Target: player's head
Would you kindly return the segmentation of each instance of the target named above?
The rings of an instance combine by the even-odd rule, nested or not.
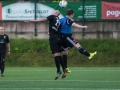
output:
[[[4,27],[0,26],[0,34],[4,34]]]
[[[52,14],[56,16],[59,16],[60,15],[60,11],[59,10],[55,10],[55,12],[54,10]]]
[[[70,9],[69,9],[66,14],[68,16],[71,18],[73,18],[74,14],[74,10]]]

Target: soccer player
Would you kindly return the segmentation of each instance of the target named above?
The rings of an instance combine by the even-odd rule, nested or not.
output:
[[[59,29],[60,25],[60,21],[58,15],[59,17],[60,13],[58,10],[55,10],[52,14],[52,15],[47,16],[49,17],[39,19],[37,20],[29,20],[32,22],[36,22],[49,21],[49,41],[51,50],[54,58],[57,69],[57,74],[55,78],[55,80],[58,79],[58,78],[62,73],[60,69],[60,63],[63,69],[63,73],[62,78],[65,78],[66,76],[66,68],[65,68],[63,59],[61,58],[60,51],[61,53],[60,48],[62,47],[61,44],[60,39],[59,35],[60,37],[59,33],[60,35]]]
[[[63,43],[63,47],[70,47],[70,48],[74,47],[82,54],[83,54],[89,58],[87,59],[92,59],[93,57],[97,52],[95,51],[94,53],[90,53],[85,50],[72,36],[72,27],[80,28],[84,28],[87,29],[87,26],[83,26],[78,24],[74,22],[72,18],[73,18],[74,14],[74,11],[70,9],[70,10],[67,11],[66,16],[67,17],[65,17],[60,20],[61,24],[61,30],[60,28],[62,43]],[[67,55],[66,56],[67,58],[68,51],[63,52]],[[65,64],[68,62],[64,62]]]
[[[6,51],[9,57],[10,54],[10,46],[9,39],[8,35],[4,34],[5,28],[0,26],[0,66],[1,72],[1,76],[4,76],[5,63],[5,59],[6,53]],[[7,48],[6,49],[6,47],[7,47]]]

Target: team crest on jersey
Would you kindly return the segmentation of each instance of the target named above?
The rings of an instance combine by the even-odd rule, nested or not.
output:
[[[6,39],[6,36],[4,36],[4,39]]]

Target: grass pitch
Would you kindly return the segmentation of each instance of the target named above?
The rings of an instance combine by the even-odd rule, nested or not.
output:
[[[0,77],[0,90],[120,90],[120,67],[72,67],[68,68],[73,72],[67,74],[67,77],[64,79],[61,78],[61,76],[57,79],[59,80],[54,80],[55,76],[55,71],[56,71],[55,67],[6,67],[5,70],[5,75],[4,77]]]

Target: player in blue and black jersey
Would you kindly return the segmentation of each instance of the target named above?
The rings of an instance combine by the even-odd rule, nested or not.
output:
[[[62,18],[61,17],[60,23],[61,21],[61,30],[60,28],[62,43],[63,43],[63,47],[70,47],[70,48],[74,47],[82,54],[83,54],[89,58],[87,59],[92,59],[93,57],[97,52],[95,51],[94,53],[90,53],[83,48],[76,40],[76,38],[75,40],[72,36],[72,27],[80,28],[84,28],[87,29],[87,26],[83,26],[76,23],[75,23],[73,19],[72,19],[74,15],[74,11],[70,9],[70,10],[67,11],[66,17]],[[65,52],[64,50],[64,55],[65,53],[64,58],[65,58],[64,62],[67,68],[67,58],[68,50],[66,50]]]

